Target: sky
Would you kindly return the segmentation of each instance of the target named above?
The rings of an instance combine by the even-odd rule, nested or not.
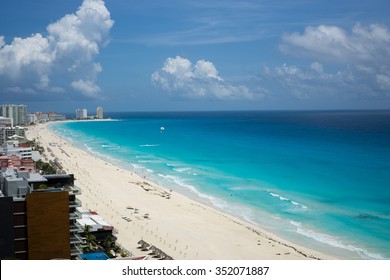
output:
[[[0,104],[27,104],[29,112],[42,111],[71,112],[78,108],[86,108],[90,113],[100,106],[106,111],[179,111],[220,110],[293,110],[390,109],[390,2],[386,0],[354,1],[350,0],[280,0],[217,0],[105,0],[39,0],[0,0]]]

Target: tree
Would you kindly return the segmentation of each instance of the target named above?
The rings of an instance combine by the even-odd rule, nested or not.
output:
[[[96,250],[97,248],[96,238],[91,232],[92,227],[89,225],[85,225],[84,228],[84,232],[83,232],[87,245],[87,247],[83,250],[87,252],[92,252]]]
[[[54,168],[48,163],[44,162],[40,160],[36,162],[36,168],[41,171],[42,174],[56,174],[56,172]]]
[[[113,257],[115,257],[111,254],[111,250],[114,250],[116,246],[115,245],[115,241],[112,236],[107,236],[104,240],[102,244],[105,252],[108,256]]]

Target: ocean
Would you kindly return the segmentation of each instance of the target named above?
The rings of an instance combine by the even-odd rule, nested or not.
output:
[[[97,156],[154,181],[164,188],[171,189],[263,228],[285,239],[312,249],[344,259],[390,259],[390,111],[248,111],[240,112],[105,113],[112,118],[106,121],[59,122],[50,126],[52,130],[75,145]]]

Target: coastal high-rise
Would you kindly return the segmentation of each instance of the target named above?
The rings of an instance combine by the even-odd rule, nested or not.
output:
[[[16,105],[12,104],[10,105],[0,105],[0,116],[7,118],[12,118],[13,122],[13,125],[16,126],[25,125],[27,121],[27,106],[25,105]]]
[[[82,109],[78,108],[80,109],[76,109],[76,119],[87,119],[87,109],[82,108],[84,109]]]
[[[76,220],[80,215],[76,209],[82,204],[76,197],[81,192],[74,184],[74,178],[72,174],[41,175],[37,173],[22,172],[10,168],[0,173],[0,183],[1,188],[0,195],[0,259],[33,259],[37,260],[54,259],[72,259],[81,254],[81,247],[82,239],[79,234],[82,230]]]
[[[103,119],[103,108],[101,107],[97,107],[97,111],[96,115],[97,119]]]

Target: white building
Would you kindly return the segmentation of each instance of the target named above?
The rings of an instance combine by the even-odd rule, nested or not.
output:
[[[87,109],[77,109],[76,112],[76,119],[87,119]]]
[[[36,114],[27,114],[27,123],[29,124],[33,123],[33,124],[37,123],[38,120]]]
[[[0,115],[0,126],[9,127],[13,127],[13,120],[12,118],[8,118],[2,117]]]
[[[0,116],[7,118],[12,118],[13,120],[13,125],[25,125],[27,121],[27,106],[25,105],[16,105],[10,104],[12,105],[0,105]]]
[[[60,114],[53,113],[49,114],[49,120],[52,121],[62,121],[66,119],[66,116],[61,114]]]
[[[101,107],[97,107],[97,114],[96,115],[97,119],[103,119],[103,108]]]
[[[25,128],[17,126],[15,127],[8,127],[0,126],[0,146],[7,142],[8,140],[12,140],[13,138],[24,139],[25,137]]]
[[[31,159],[35,161],[37,161],[41,159],[40,153],[37,151],[33,151],[31,147],[23,147],[19,146],[19,141],[17,140],[9,140],[7,141],[6,141],[2,149],[0,146],[0,154],[4,154],[6,156],[16,156],[21,159]]]

